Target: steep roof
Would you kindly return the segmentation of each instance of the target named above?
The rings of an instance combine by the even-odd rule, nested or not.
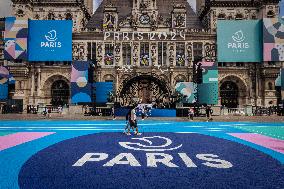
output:
[[[123,21],[127,16],[131,15],[133,4],[133,0],[103,0],[103,1],[93,15],[86,27],[90,29],[97,28],[102,28],[103,16],[104,9],[105,5],[106,5],[110,3],[114,5],[114,7],[117,7],[118,13],[118,21],[119,23]],[[165,19],[166,19],[171,17],[171,13],[173,9],[173,6],[177,4],[184,4],[186,5],[187,13],[187,27],[190,28],[202,28],[202,25],[197,15],[193,10],[192,8],[186,0],[157,0],[157,7],[160,15]]]

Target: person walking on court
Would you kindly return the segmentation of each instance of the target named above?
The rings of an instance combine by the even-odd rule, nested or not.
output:
[[[210,106],[207,106],[206,108],[206,112],[207,122],[209,121],[213,121],[212,120],[211,116],[213,112]]]
[[[125,134],[128,135],[132,135],[130,133],[130,129],[131,125],[130,127],[130,122],[131,108],[126,115],[126,125],[124,131]]]
[[[130,119],[131,127],[135,129],[134,134],[136,135],[140,135],[142,134],[138,132],[138,125],[137,121],[136,110],[135,106],[134,106],[131,111]]]
[[[193,121],[194,113],[194,109],[192,108],[191,107],[188,111],[188,119],[191,119],[189,120]]]

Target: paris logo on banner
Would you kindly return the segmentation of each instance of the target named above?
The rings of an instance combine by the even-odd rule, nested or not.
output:
[[[72,20],[29,20],[29,37],[28,44],[29,50],[28,57],[29,61],[72,61],[72,27],[73,23]]]

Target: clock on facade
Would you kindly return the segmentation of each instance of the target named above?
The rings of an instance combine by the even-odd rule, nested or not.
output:
[[[149,15],[145,14],[144,14],[140,16],[140,20],[139,18],[141,24],[149,24],[150,23],[150,19]]]

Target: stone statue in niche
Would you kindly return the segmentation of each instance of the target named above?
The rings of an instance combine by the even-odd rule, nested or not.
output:
[[[103,26],[104,29],[113,29],[115,25],[115,16],[109,13],[106,13],[105,16]]]

